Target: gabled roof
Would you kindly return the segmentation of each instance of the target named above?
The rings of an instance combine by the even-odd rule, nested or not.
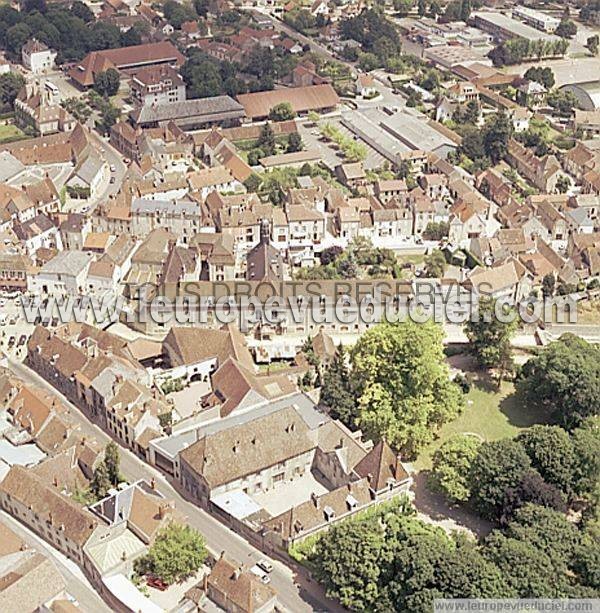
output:
[[[375,491],[379,491],[387,487],[390,480],[397,482],[408,479],[408,474],[402,465],[399,458],[384,440],[380,440],[366,456],[355,466],[354,470],[359,476],[368,478],[370,487]]]
[[[235,564],[222,557],[214,564],[208,580],[209,590],[213,590],[220,594],[225,602],[235,604],[235,610],[241,613],[251,613],[260,609],[277,597],[274,590],[261,582],[259,578],[249,571],[240,568]]]
[[[308,452],[316,447],[316,442],[304,420],[294,408],[289,407],[242,424],[206,435],[181,452],[180,456],[195,472],[203,477],[211,489],[257,472]]]
[[[31,471],[19,466],[13,466],[0,484],[0,491],[9,494],[13,500],[25,506],[38,516],[41,522],[50,522],[54,527],[63,526],[64,536],[82,548],[99,524],[91,513],[46,484],[42,479]]]

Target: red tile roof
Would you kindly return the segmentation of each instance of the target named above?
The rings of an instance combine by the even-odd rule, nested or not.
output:
[[[168,41],[132,46],[91,52],[78,64],[69,71],[69,76],[76,82],[85,87],[93,85],[96,74],[111,67],[119,69],[141,67],[166,62],[182,65],[186,58]]]

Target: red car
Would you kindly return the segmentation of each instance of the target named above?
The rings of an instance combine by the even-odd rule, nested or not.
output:
[[[147,580],[147,585],[161,591],[164,591],[168,589],[169,585],[167,584],[159,578],[157,577],[148,577]]]

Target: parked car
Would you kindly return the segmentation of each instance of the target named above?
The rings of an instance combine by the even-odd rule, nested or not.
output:
[[[262,559],[257,562],[257,566],[261,569],[265,571],[267,573],[271,573],[273,570],[273,566],[269,561],[265,559]]]
[[[169,585],[159,578],[151,576],[147,578],[147,585],[161,591],[164,591],[168,589]]]
[[[250,571],[254,574],[260,579],[262,583],[266,584],[270,583],[270,576],[261,568],[257,565],[256,565],[252,567],[251,566]]]

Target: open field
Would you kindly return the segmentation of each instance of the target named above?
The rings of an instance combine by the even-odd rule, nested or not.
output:
[[[433,453],[447,440],[453,435],[461,433],[472,433],[486,440],[495,440],[513,436],[523,429],[537,423],[546,423],[547,417],[546,413],[525,408],[524,404],[514,390],[514,386],[510,383],[504,383],[499,391],[493,386],[482,381],[475,383],[467,396],[467,404],[463,413],[455,420],[443,426],[437,439],[423,450],[414,463],[414,468],[419,471],[430,469]]]

